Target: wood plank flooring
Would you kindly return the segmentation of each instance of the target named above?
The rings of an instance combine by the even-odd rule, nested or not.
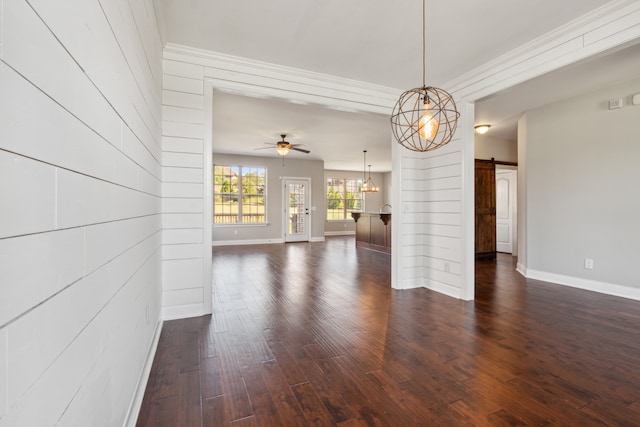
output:
[[[390,289],[390,256],[356,248],[352,237],[331,237],[324,243],[226,247],[213,250],[214,303],[213,316],[165,322],[137,426],[150,426],[508,426],[640,426],[640,302],[524,279],[515,272],[512,257],[500,254],[497,260],[476,263],[476,301],[464,302],[423,289],[397,291]]]

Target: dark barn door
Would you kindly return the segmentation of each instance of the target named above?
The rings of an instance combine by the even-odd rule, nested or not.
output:
[[[475,253],[476,259],[496,259],[496,199],[495,162],[492,160],[475,160]]]

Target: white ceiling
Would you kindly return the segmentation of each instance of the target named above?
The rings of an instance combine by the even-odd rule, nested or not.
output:
[[[294,151],[290,151],[286,158],[325,160],[325,169],[346,170],[363,170],[363,150],[367,149],[367,164],[372,164],[371,171],[389,171],[391,167],[390,152],[391,136],[389,118],[382,115],[331,110],[317,105],[300,105],[277,99],[252,98],[239,95],[217,92],[213,99],[213,141],[224,141],[223,145],[214,143],[214,153],[241,154],[256,156],[278,156],[274,149],[255,149],[266,147],[265,143],[274,143],[281,140],[280,134],[287,134],[286,140],[292,144],[304,144],[302,148],[310,150],[309,154]]]
[[[232,55],[343,77],[405,90],[422,85],[421,34],[421,2],[417,0],[382,1],[358,0],[273,0],[266,2],[251,0],[155,0],[164,40],[170,42]],[[254,155],[277,155],[269,150],[254,151],[265,142],[280,140],[280,133],[292,134],[288,142],[304,144],[311,154],[295,153],[288,155],[325,160],[325,169],[362,169],[362,149],[369,150],[367,156],[373,171],[390,170],[390,132],[388,117],[370,114],[337,112],[316,106],[300,106],[273,99],[244,98],[238,95],[219,94],[214,107],[214,139],[230,142],[214,147],[214,151]],[[427,84],[439,85],[603,5],[602,0],[484,0],[433,1],[427,0]],[[528,109],[597,87],[637,77],[640,53],[636,46],[606,58],[601,58],[570,67],[492,96],[476,104],[476,122],[492,123],[491,132],[500,139],[514,139],[516,117]],[[622,60],[623,66],[612,65]]]

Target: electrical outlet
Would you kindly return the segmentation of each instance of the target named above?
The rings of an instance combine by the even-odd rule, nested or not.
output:
[[[623,102],[622,98],[619,98],[615,99],[610,99],[609,102],[609,110],[618,109],[623,107]]]
[[[584,268],[587,269],[593,269],[594,265],[594,263],[593,259],[586,258],[584,262]]]

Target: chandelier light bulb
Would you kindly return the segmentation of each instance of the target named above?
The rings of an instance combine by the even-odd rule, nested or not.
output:
[[[429,103],[425,103],[423,108],[423,112],[421,117],[418,123],[418,132],[420,136],[423,140],[432,141],[435,137],[438,131],[439,125],[438,121],[433,117],[431,107]]]

